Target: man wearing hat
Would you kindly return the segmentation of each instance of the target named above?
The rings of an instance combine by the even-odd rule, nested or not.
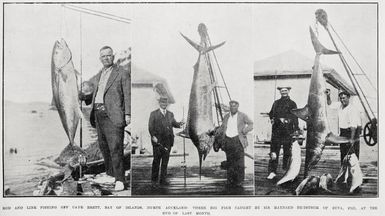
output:
[[[246,134],[253,129],[253,123],[247,115],[239,111],[238,112],[239,104],[237,101],[233,100],[229,102],[230,108],[230,112],[224,116],[223,122],[221,126],[222,136],[224,136],[223,141],[221,148],[226,153],[227,169],[227,180],[230,187],[237,187],[241,186],[244,179],[245,173],[244,150],[248,145]]]
[[[94,88],[91,95],[84,90],[80,93],[79,98],[84,101],[87,105],[92,103],[92,110],[90,116],[90,122],[92,127],[96,127],[98,138],[99,147],[102,153],[105,163],[106,175],[103,179],[107,182],[115,182],[115,190],[119,191],[124,189],[125,173],[123,163],[123,157],[124,127],[130,123],[131,107],[131,82],[130,71],[113,63],[114,57],[112,47],[105,46],[100,49],[100,60],[103,65],[103,67],[92,81],[85,86],[88,91],[92,83]]]
[[[283,157],[282,168],[286,170],[288,165],[290,154],[290,150],[292,138],[292,134],[296,131],[299,131],[298,122],[298,118],[293,114],[291,112],[292,109],[296,109],[297,107],[296,103],[290,99],[289,94],[291,87],[278,87],[277,90],[281,93],[281,98],[275,101],[272,106],[269,116],[272,124],[272,135],[270,149],[270,159],[268,169],[269,174],[267,178],[272,179],[276,176],[276,172],[278,167],[278,162],[281,145],[283,146]]]
[[[350,101],[350,93],[346,91],[343,91],[338,94],[340,102],[340,104],[332,104],[330,96],[330,90],[326,90],[327,100],[327,104],[338,108],[338,123],[341,137],[345,137],[351,140],[349,144],[340,144],[340,153],[341,165],[346,155],[354,153],[356,154],[357,158],[359,158],[360,147],[359,138],[361,131],[361,115],[359,111]]]
[[[160,184],[165,185],[170,184],[166,181],[167,173],[167,167],[169,159],[171,149],[173,145],[174,141],[174,137],[173,128],[180,128],[184,123],[183,121],[179,122],[176,121],[173,113],[167,110],[168,102],[168,97],[160,97],[159,102],[159,108],[151,112],[148,125],[150,135],[153,148],[153,155],[154,157],[152,165],[152,170],[151,181],[154,186],[158,183],[159,169],[160,166]]]

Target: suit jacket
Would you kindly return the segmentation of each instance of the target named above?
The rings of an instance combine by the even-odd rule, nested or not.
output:
[[[113,65],[113,69],[107,82],[106,87],[104,93],[104,103],[108,116],[114,124],[118,127],[125,127],[125,115],[131,115],[131,78],[129,70],[124,70],[123,67],[117,65]],[[98,85],[101,75],[102,70],[100,70],[93,82],[95,89],[92,95],[92,101],[89,97],[85,99],[85,103],[88,104],[92,103],[92,109],[90,117],[91,126],[96,127],[95,121],[94,108],[93,110],[94,105],[95,97],[98,90]]]
[[[172,146],[174,141],[174,136],[173,129],[174,127],[179,128],[180,128],[181,124],[175,120],[174,115],[173,113],[167,110],[166,111],[166,115],[164,116],[160,110],[161,109],[158,109],[151,112],[148,125],[149,132],[152,138],[154,135],[158,140],[159,143],[165,146]],[[153,145],[158,144],[153,142],[152,142]]]
[[[253,128],[253,123],[247,115],[243,113],[238,111],[237,123],[238,133],[239,139],[245,149],[248,145],[247,136],[246,138],[247,133],[251,131]],[[222,135],[223,137],[226,136],[227,125],[229,117],[230,117],[230,113],[229,113],[224,116],[224,117],[222,125],[221,124],[223,134]]]

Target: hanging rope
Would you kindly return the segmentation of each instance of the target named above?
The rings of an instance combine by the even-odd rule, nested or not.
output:
[[[361,66],[356,59],[352,54],[351,52],[343,41],[341,37],[339,35],[335,30],[331,24],[329,24],[331,28],[338,38],[347,51],[359,68],[362,73],[368,81],[370,85],[371,85],[373,89],[377,91],[376,87],[374,85],[369,78]]]
[[[82,15],[83,14],[79,13],[79,26],[80,32],[79,30],[80,36],[80,92],[82,92],[82,82],[83,84],[82,75],[82,56],[83,56],[82,52],[83,48],[82,39]],[[82,118],[80,118],[80,148],[82,148],[83,140],[83,127],[82,122],[83,124]],[[80,108],[82,112],[83,110],[83,104],[81,100],[80,104]]]
[[[127,18],[121,17],[106,13],[89,9],[84,8],[72,5],[65,5],[63,4],[62,6],[69,9],[83,13],[100,17],[112,20],[119,22],[125,23],[127,24],[131,24],[131,20]]]
[[[360,86],[355,78],[352,73],[352,71],[350,67],[347,63],[344,57],[338,47],[334,39],[331,34],[330,30],[326,26],[325,28],[327,31],[337,52],[339,52],[339,56],[347,73],[352,84],[364,109],[366,114],[370,121],[373,118],[371,117],[375,117],[374,113],[369,104],[365,96],[360,94],[363,94]],[[369,107],[369,109],[371,113],[369,113],[368,109]],[[358,91],[358,87],[359,89],[361,91]],[[365,99],[365,103],[364,101]]]

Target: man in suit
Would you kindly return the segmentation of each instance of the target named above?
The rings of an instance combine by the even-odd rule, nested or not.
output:
[[[154,157],[152,165],[152,173],[151,177],[152,185],[154,186],[158,183],[159,169],[160,165],[160,184],[165,185],[170,184],[166,181],[167,171],[167,167],[169,159],[171,149],[173,145],[174,141],[174,137],[173,128],[180,128],[184,123],[183,121],[179,122],[176,121],[173,113],[167,110],[168,102],[168,97],[161,97],[159,100],[159,106],[160,108],[152,112],[151,112],[148,125],[150,135],[153,148],[153,155]]]
[[[123,157],[124,127],[130,123],[131,119],[131,82],[130,71],[123,68],[117,65],[113,64],[114,58],[112,47],[105,46],[100,49],[100,60],[104,67],[99,71],[93,84],[95,89],[92,95],[81,95],[80,99],[84,100],[87,105],[92,103],[92,109],[90,119],[92,127],[96,127],[98,136],[98,143],[104,159],[106,172],[107,176],[105,181],[115,181],[115,191],[124,190],[124,182],[125,180],[123,162]]]
[[[237,187],[241,186],[244,179],[245,173],[244,154],[244,150],[248,145],[246,134],[253,129],[253,123],[247,115],[239,111],[238,112],[239,104],[237,101],[233,100],[229,102],[230,108],[230,112],[224,116],[223,122],[220,129],[223,133],[223,143],[221,147],[226,154],[227,166],[227,180],[230,187]]]

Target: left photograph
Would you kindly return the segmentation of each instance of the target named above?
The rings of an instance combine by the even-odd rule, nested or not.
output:
[[[4,4],[3,73],[3,187],[5,196],[131,196],[131,189],[131,126],[131,57],[132,33],[131,6],[126,4],[16,4]]]

